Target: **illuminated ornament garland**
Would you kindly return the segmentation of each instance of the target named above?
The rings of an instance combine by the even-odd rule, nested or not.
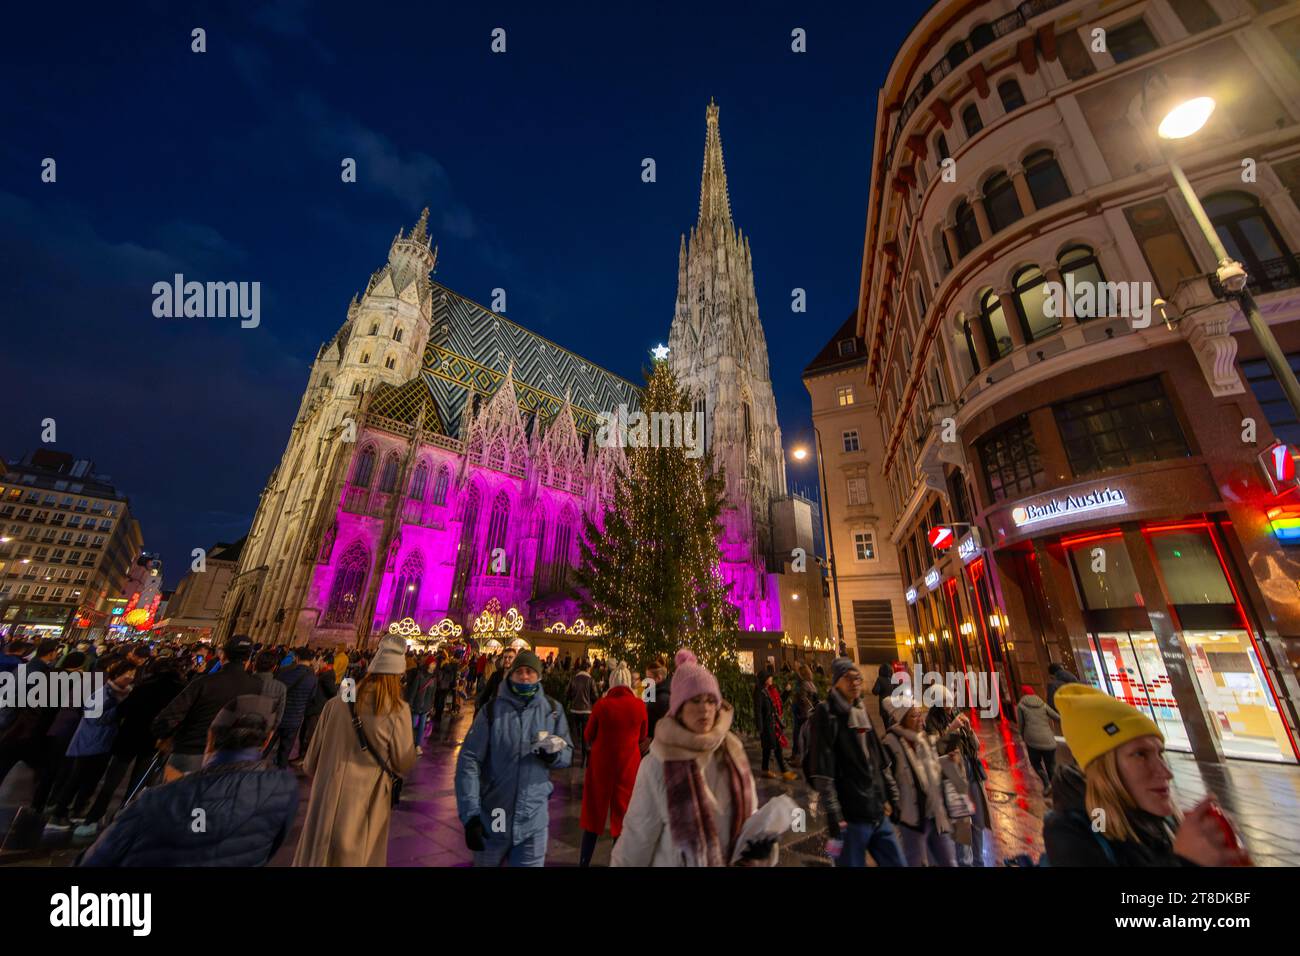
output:
[[[408,617],[390,625],[386,633],[407,638],[417,638],[422,636],[420,628],[412,618]]]
[[[463,629],[461,625],[457,624],[449,617],[441,620],[430,628],[428,634],[429,638],[448,639],[455,639],[461,636]]]
[[[544,630],[548,633],[563,634],[574,636],[594,637],[604,635],[604,628],[599,625],[587,625],[583,619],[579,618],[570,627],[566,627],[562,622],[557,622]]]
[[[474,637],[484,637],[488,635],[509,636],[524,630],[524,618],[520,617],[519,610],[514,607],[502,614],[499,601],[494,597],[474,620]]]

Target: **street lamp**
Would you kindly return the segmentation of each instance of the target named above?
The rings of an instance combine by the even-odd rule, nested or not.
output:
[[[1225,298],[1237,303],[1259,343],[1275,379],[1279,382],[1296,417],[1300,419],[1300,383],[1281,348],[1259,311],[1252,294],[1247,287],[1248,276],[1243,264],[1230,257],[1181,166],[1164,144],[1164,140],[1177,140],[1189,137],[1202,129],[1215,109],[1215,100],[1208,96],[1181,97],[1167,93],[1154,104],[1149,101],[1148,92],[1155,77],[1149,74],[1142,87],[1142,112],[1148,122],[1159,116],[1156,128],[1160,149],[1180,192],[1217,260],[1216,278]]]
[[[838,653],[839,645],[844,645],[844,634],[842,620],[842,609],[838,587],[837,565],[835,556],[831,518],[824,467],[824,459],[819,429],[814,425],[813,429],[816,443],[822,506],[825,518],[825,530],[830,562],[830,570],[835,602],[835,617],[838,641],[836,649]],[[803,461],[808,455],[807,448],[797,447],[791,452],[797,460]]]

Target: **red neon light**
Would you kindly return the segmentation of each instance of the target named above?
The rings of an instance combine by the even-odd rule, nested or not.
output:
[[[983,607],[978,586],[978,580],[983,571],[982,560],[971,564],[967,570],[971,572],[972,580],[972,586],[975,596],[980,626],[980,631],[983,636],[988,656],[988,665],[992,673],[997,673],[988,636]],[[1004,724],[1006,720],[1004,708],[999,707],[999,718]],[[977,564],[980,572],[976,573]]]
[[[947,590],[952,616],[953,627],[957,630],[957,643],[962,662],[963,674],[968,670],[964,653],[964,638],[959,625],[959,616],[956,609],[955,598],[957,582],[955,578],[945,582],[945,590]]]
[[[1261,662],[1261,667],[1276,709],[1280,718],[1283,712],[1277,692],[1267,668],[1262,663],[1268,659],[1260,653],[1253,628],[1251,625],[1227,564],[1214,529],[1210,522],[1203,522],[1144,528],[1143,533],[1199,528],[1207,529],[1223,574],[1228,584],[1243,627],[1246,631],[1257,659]],[[1287,733],[1287,737],[1297,761],[1300,762],[1300,747],[1285,720],[1282,720],[1283,726]]]
[[[1123,532],[1119,530],[1090,534],[1085,534],[1068,537],[1062,537],[1060,541],[1061,545],[1065,547],[1070,547],[1078,544],[1118,537],[1122,537]]]

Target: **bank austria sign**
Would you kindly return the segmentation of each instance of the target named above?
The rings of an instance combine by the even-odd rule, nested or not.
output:
[[[1073,494],[1051,498],[1040,504],[1018,505],[1012,509],[1011,516],[1016,527],[1021,528],[1050,519],[1072,517],[1096,511],[1125,506],[1127,501],[1122,491],[1105,485],[1082,494]]]

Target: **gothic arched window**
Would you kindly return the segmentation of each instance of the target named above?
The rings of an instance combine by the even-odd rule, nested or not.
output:
[[[403,338],[403,331],[400,326],[395,328],[393,336],[394,341],[400,343]]]
[[[487,558],[486,573],[493,574],[509,574],[509,562],[498,565],[496,561],[499,550],[503,552],[506,544],[509,516],[509,498],[503,490],[495,497],[491,511],[485,549]],[[497,572],[496,567],[502,567],[501,571]]]
[[[439,506],[445,505],[450,479],[450,469],[444,464],[439,471],[434,485],[432,503]]]
[[[361,542],[354,542],[344,553],[335,574],[325,617],[327,623],[349,624],[354,622],[357,609],[362,600],[369,567],[369,553]]]
[[[396,487],[398,467],[398,460],[395,453],[391,453],[385,460],[380,476],[379,489],[380,493],[391,493]]]
[[[362,451],[357,460],[352,479],[353,484],[360,487],[369,487],[375,464],[375,452],[373,446],[368,445]]]
[[[551,563],[552,569],[552,591],[558,592],[566,589],[570,568],[570,557],[575,521],[572,507],[567,505],[556,527],[553,539]]]
[[[421,552],[413,551],[403,561],[395,587],[392,616],[393,620],[398,621],[409,617],[415,618],[424,570],[424,560]]]
[[[428,472],[427,462],[421,461],[415,470],[411,484],[409,496],[414,499],[419,500],[423,500],[427,488]]]

